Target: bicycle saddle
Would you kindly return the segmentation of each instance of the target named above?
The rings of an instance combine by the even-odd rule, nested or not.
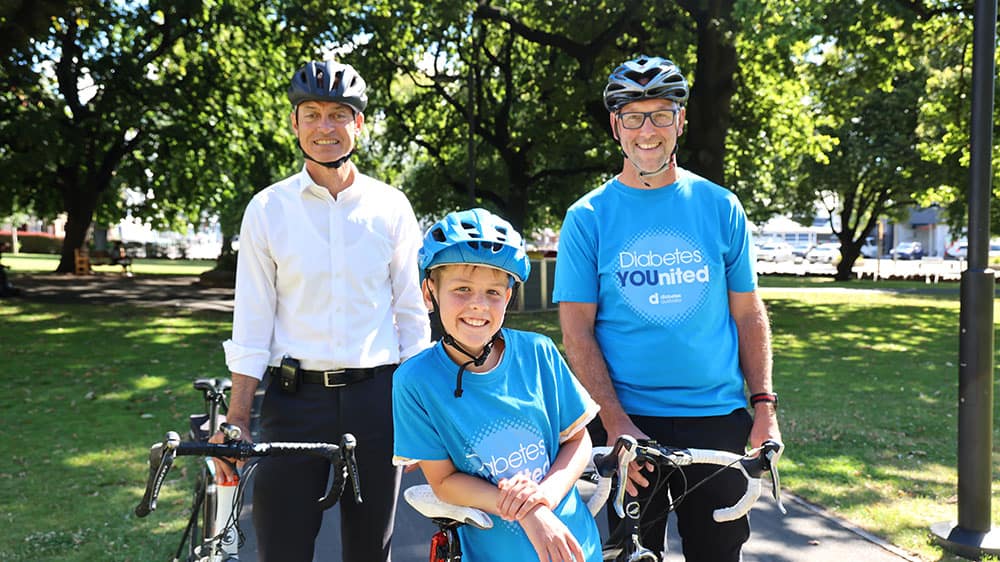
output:
[[[492,519],[484,512],[475,508],[453,505],[440,500],[433,492],[430,485],[424,484],[409,487],[404,492],[404,497],[407,502],[422,515],[431,519],[448,519],[460,522],[481,529],[490,529],[493,525]]]

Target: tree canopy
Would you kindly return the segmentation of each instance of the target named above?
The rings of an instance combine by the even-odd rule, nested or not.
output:
[[[18,31],[0,46],[4,84],[0,114],[0,215],[22,210],[46,218],[65,211],[69,218],[61,268],[66,271],[93,220],[110,225],[126,213],[120,191],[126,187],[145,196],[130,212],[162,225],[219,215],[225,234],[234,234],[249,196],[299,166],[284,97],[289,74],[307,60],[332,56],[355,65],[371,86],[366,135],[356,157],[361,167],[405,189],[419,214],[429,218],[460,207],[487,205],[523,229],[556,224],[572,201],[618,170],[622,161],[600,96],[608,73],[616,64],[639,54],[663,55],[677,62],[693,84],[687,126],[678,154],[681,165],[737,191],[754,221],[782,213],[811,216],[820,201],[837,217],[847,272],[872,222],[914,204],[941,204],[956,227],[964,223],[971,65],[971,3],[942,0],[681,1],[665,4],[651,0],[502,2],[483,0],[373,0],[360,5],[318,0],[182,1],[51,0],[0,14],[0,28]],[[995,205],[993,227],[1000,231],[1000,205]]]
[[[120,189],[127,187],[145,195],[145,203],[132,211],[165,224],[182,214],[195,223],[206,211],[226,214],[230,204],[252,193],[255,182],[264,182],[291,163],[293,154],[278,147],[287,143],[284,108],[278,100],[284,80],[273,69],[285,64],[286,51],[297,43],[283,44],[281,20],[249,3],[219,3],[195,0],[124,3],[111,0],[87,0],[51,17],[47,31],[6,53],[2,73],[5,84],[0,122],[0,171],[5,179],[0,195],[0,211],[27,210],[45,218],[67,212],[66,236],[59,271],[71,271],[74,248],[80,248],[95,215],[106,223],[124,216]]]

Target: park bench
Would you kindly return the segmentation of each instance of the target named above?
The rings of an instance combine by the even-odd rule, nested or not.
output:
[[[74,249],[75,263],[75,274],[80,275],[86,275],[92,273],[92,266],[97,265],[118,265],[122,267],[122,274],[128,277],[133,275],[131,268],[132,264],[132,258],[123,251],[118,256],[103,250],[97,250],[92,253],[85,249]]]

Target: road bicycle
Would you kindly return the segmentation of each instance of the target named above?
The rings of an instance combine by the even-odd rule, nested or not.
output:
[[[670,502],[670,510],[674,509],[686,494],[727,470],[737,471],[746,481],[746,492],[734,505],[714,510],[713,517],[720,522],[736,520],[749,512],[763,490],[762,474],[769,473],[772,494],[781,513],[786,513],[780,497],[780,483],[777,464],[784,446],[776,441],[767,441],[760,447],[742,455],[720,450],[667,447],[650,440],[641,442],[626,434],[619,438],[613,447],[595,447],[591,462],[577,484],[591,514],[596,516],[606,503],[614,487],[612,507],[623,522],[602,545],[602,560],[616,560],[628,562],[658,562],[660,555],[643,546],[640,541],[641,505],[627,494],[623,483],[628,481],[628,472],[633,461],[640,466],[648,463],[656,467],[659,480],[651,484],[654,493],[658,493],[672,470],[696,464],[713,465],[721,467],[700,481],[688,483],[685,492]],[[462,553],[458,529],[466,524],[481,529],[491,529],[493,524],[489,515],[479,509],[449,504],[436,497],[428,484],[408,487],[404,492],[405,500],[423,516],[429,518],[438,528],[431,540],[429,562],[462,562]]]
[[[190,415],[189,441],[182,441],[178,433],[171,431],[166,434],[164,441],[151,446],[149,456],[149,473],[143,498],[135,509],[137,517],[144,517],[155,510],[159,492],[176,456],[203,456],[195,488],[190,517],[173,560],[193,562],[227,562],[239,560],[238,551],[242,538],[237,525],[242,505],[243,491],[256,465],[248,464],[241,470],[234,469],[238,476],[238,484],[230,486],[217,484],[215,458],[244,460],[267,456],[308,455],[327,459],[333,467],[333,479],[326,494],[318,500],[319,507],[326,510],[336,504],[345,489],[347,481],[351,482],[355,502],[362,503],[358,471],[354,453],[356,441],[352,434],[343,434],[340,444],[283,442],[250,443],[241,440],[241,430],[236,426],[227,424],[222,414],[227,408],[225,393],[232,387],[229,378],[197,379],[193,386],[204,393],[207,414]],[[223,444],[208,443],[208,439],[218,430],[226,436]],[[185,545],[189,546],[186,558],[181,558]]]

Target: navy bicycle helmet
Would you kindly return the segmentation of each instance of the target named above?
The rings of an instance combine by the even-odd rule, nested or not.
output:
[[[530,272],[530,263],[523,238],[507,221],[484,209],[476,208],[468,210],[450,213],[427,230],[418,258],[422,281],[430,269],[449,264],[464,264],[483,265],[507,272],[518,282],[526,282]]]
[[[604,91],[604,103],[609,112],[617,112],[626,104],[647,99],[668,99],[683,105],[688,101],[689,89],[687,81],[676,64],[667,59],[643,55],[633,60],[627,61],[618,67],[609,75],[608,82]]]
[[[331,61],[310,61],[294,73],[288,92],[288,98],[294,108],[306,101],[325,101],[342,103],[351,107],[357,112],[363,113],[367,105],[366,83],[351,65]]]

